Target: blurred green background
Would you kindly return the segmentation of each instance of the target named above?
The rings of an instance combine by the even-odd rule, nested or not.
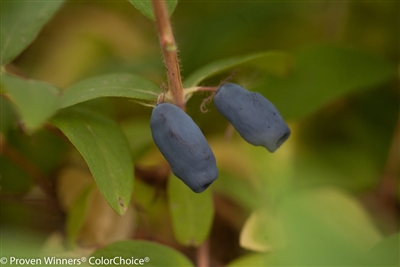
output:
[[[276,153],[270,154],[264,149],[245,144],[210,103],[207,107],[210,111],[202,114],[199,107],[206,94],[195,94],[187,104],[187,110],[205,134],[216,156],[221,176],[209,189],[213,191],[215,213],[209,240],[211,266],[287,266],[370,265],[381,266],[398,264],[399,242],[399,178],[399,15],[400,5],[397,1],[187,1],[180,0],[171,18],[178,47],[183,80],[204,65],[217,60],[277,49],[292,56],[292,63],[285,73],[278,75],[249,64],[241,64],[215,74],[200,83],[205,86],[216,86],[234,71],[233,81],[262,94],[275,104],[291,128],[292,136]],[[69,255],[81,255],[114,241],[134,238],[151,240],[172,246],[195,260],[196,255],[193,249],[182,246],[175,240],[168,211],[162,159],[152,143],[148,123],[152,109],[123,98],[102,98],[79,104],[113,117],[122,128],[129,141],[135,166],[135,186],[132,207],[125,217],[118,217],[96,191],[87,195],[89,212],[84,212],[84,225],[79,227],[73,250],[65,249],[65,232],[68,213],[81,192],[94,182],[82,158],[56,130],[44,127],[30,137],[20,132],[14,107],[5,97],[1,97],[1,132],[9,152],[1,154],[1,222],[3,251],[23,250],[20,244],[35,244],[33,251],[54,248]],[[128,2],[66,1],[29,47],[6,67],[7,71],[29,78],[48,82],[64,90],[84,78],[115,72],[137,73],[160,85],[167,82],[155,25]],[[51,200],[36,188],[33,174],[48,178],[56,194]],[[378,242],[387,245],[388,249],[379,249]]]

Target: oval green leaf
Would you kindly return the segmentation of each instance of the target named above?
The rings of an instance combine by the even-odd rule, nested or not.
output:
[[[113,209],[120,215],[124,214],[129,204],[133,187],[133,165],[128,142],[117,124],[111,119],[92,111],[81,108],[69,108],[62,111],[53,118],[51,122],[62,131],[82,155],[86,161],[97,184],[101,193]]]
[[[292,67],[293,61],[290,55],[286,53],[279,51],[268,51],[270,52],[265,52],[230,58],[217,61],[204,66],[199,69],[190,75],[184,82],[184,87],[187,88],[192,87],[198,85],[202,81],[213,76],[221,73],[238,66],[245,65],[258,68],[263,70],[267,72],[273,73],[279,75],[284,75],[288,73]]]
[[[188,246],[199,246],[208,237],[212,224],[214,212],[212,194],[211,190],[209,189],[199,194],[193,192],[181,181],[176,176],[170,176],[168,183],[168,203],[173,225],[175,236],[179,243]]]
[[[287,245],[279,256],[279,260],[282,265],[311,266],[364,266],[365,254],[383,238],[367,213],[354,197],[334,188],[321,188],[319,189],[311,189],[285,196],[279,208],[278,212],[281,216],[281,226],[285,229],[285,233],[287,238]]]
[[[115,259],[119,261],[112,265],[124,266],[141,265],[148,267],[169,266],[175,266],[194,267],[192,262],[179,252],[169,247],[152,242],[144,241],[120,241],[109,245],[98,250],[89,257],[89,263],[97,260],[106,259]],[[121,259],[127,259],[132,260],[132,258],[137,260],[138,264],[133,263],[129,264],[122,264]],[[104,264],[95,265],[100,266],[110,266],[105,264]],[[141,261],[144,264],[140,264]]]
[[[331,45],[323,45],[304,50],[295,55],[295,67],[290,74],[284,77],[280,77],[266,74],[265,80],[256,87],[251,89],[259,92],[263,94],[276,105],[282,115],[286,119],[297,119],[309,115],[331,101],[345,94],[359,90],[365,89],[369,89],[386,81],[394,77],[396,73],[396,66],[385,59],[363,52],[335,46]]]
[[[10,62],[24,50],[36,37],[42,28],[51,18],[64,2],[63,0],[56,0],[52,1],[2,1],[1,6],[1,30],[0,41],[1,47],[1,60],[0,64],[3,65]]]
[[[2,89],[9,97],[16,107],[24,125],[28,131],[33,131],[37,129],[57,111],[59,107],[60,97],[59,99],[60,90],[52,85],[44,82],[32,80],[26,80],[6,73],[2,73],[1,82]]]
[[[114,74],[110,74],[88,78],[68,88],[64,93],[61,99],[61,107],[63,108],[71,106],[82,102],[101,97],[126,97],[140,100],[153,101],[157,100],[157,97],[160,92],[159,87],[154,83],[140,76],[122,73],[116,73]]]
[[[150,0],[129,0],[130,3],[144,15],[152,20],[155,20],[152,4],[152,1]],[[169,15],[171,16],[178,2],[178,0],[167,0],[166,2]]]

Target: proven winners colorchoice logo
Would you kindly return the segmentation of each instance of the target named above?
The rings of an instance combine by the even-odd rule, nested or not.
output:
[[[67,258],[50,257],[32,258],[19,258],[11,256],[9,257],[0,257],[0,266],[55,266],[59,265],[66,266],[77,266],[81,265],[88,266],[95,266],[99,265],[103,266],[108,265],[116,266],[123,265],[141,266],[150,261],[150,257],[138,258],[133,257],[129,258],[124,258],[120,256],[112,257],[114,258],[95,257]]]

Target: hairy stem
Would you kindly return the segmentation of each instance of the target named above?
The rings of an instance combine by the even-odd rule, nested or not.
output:
[[[152,0],[153,8],[156,20],[157,28],[159,39],[160,44],[162,51],[166,68],[169,88],[173,99],[174,104],[181,108],[181,109],[185,110],[185,104],[182,84],[180,72],[179,62],[177,52],[177,48],[173,34],[166,4],[164,0]]]

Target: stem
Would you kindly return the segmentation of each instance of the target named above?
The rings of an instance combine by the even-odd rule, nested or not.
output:
[[[200,92],[213,92],[215,93],[218,89],[220,87],[216,86],[218,87],[198,87],[197,91]]]
[[[170,22],[167,8],[165,0],[152,0],[153,8],[156,20],[157,28],[159,39],[160,44],[162,51],[166,68],[169,88],[173,99],[174,104],[181,108],[181,109],[185,110],[185,104],[182,84],[180,72],[179,62],[177,52],[177,48],[173,34]]]
[[[209,251],[209,247],[208,240],[206,240],[198,247],[197,252],[197,267],[208,267],[210,266]]]

